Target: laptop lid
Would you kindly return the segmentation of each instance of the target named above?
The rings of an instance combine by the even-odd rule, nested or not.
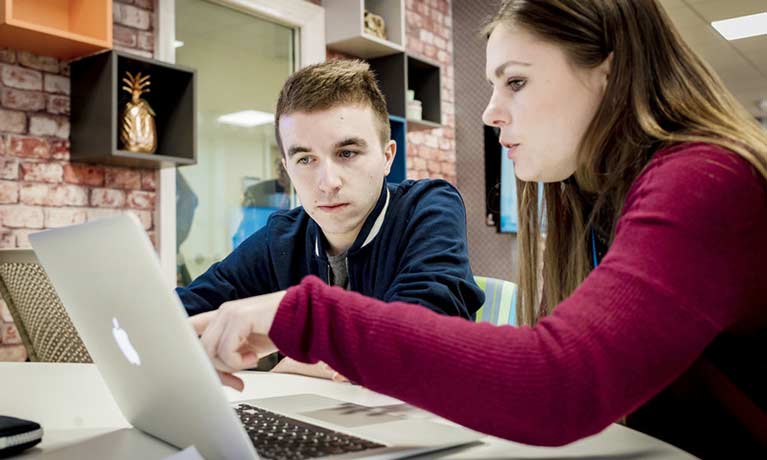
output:
[[[115,400],[128,421],[137,428],[180,448],[194,444],[204,457],[210,459],[235,459],[258,458],[257,454],[225,396],[216,373],[188,320],[180,301],[164,278],[153,246],[135,215],[127,214],[111,218],[30,234],[30,240],[40,262],[46,271]],[[155,352],[162,346],[162,353]]]

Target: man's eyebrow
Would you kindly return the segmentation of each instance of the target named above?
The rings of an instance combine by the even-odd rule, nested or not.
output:
[[[309,152],[312,150],[310,148],[302,146],[291,146],[288,150],[288,155],[287,155],[289,158],[299,153],[304,153]]]
[[[358,146],[365,149],[368,145],[364,139],[360,137],[348,137],[334,144],[334,148],[338,149],[342,147],[354,145]]]

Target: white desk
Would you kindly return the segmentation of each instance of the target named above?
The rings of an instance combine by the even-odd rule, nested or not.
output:
[[[119,444],[126,437],[145,437],[130,429],[116,405],[95,366],[85,364],[0,363],[0,414],[29,419],[40,423],[45,431],[43,442],[24,456],[47,458],[51,454],[76,442],[98,442],[102,440]],[[693,456],[653,438],[619,425],[612,425],[598,435],[558,448],[533,447],[489,437],[482,439],[484,444],[446,454],[430,454],[428,458],[463,459],[591,459],[696,460]],[[239,393],[226,388],[231,401],[306,393],[311,393],[370,406],[395,404],[399,401],[353,385],[293,375],[245,372],[239,374],[246,382],[245,392]],[[148,442],[160,442],[146,436]],[[174,451],[168,445],[168,452]]]

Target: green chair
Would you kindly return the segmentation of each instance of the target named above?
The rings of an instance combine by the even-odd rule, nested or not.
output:
[[[475,276],[475,281],[485,294],[485,302],[476,314],[476,321],[479,322],[483,321],[492,323],[496,325],[517,325],[516,311],[517,293],[517,285],[512,282],[489,277]]]

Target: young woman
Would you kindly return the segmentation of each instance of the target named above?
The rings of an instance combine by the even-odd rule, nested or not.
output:
[[[542,445],[561,445],[595,433],[626,415],[628,424],[705,458],[750,458],[767,450],[767,332],[767,134],[727,91],[717,76],[689,49],[655,0],[513,0],[505,2],[487,29],[487,77],[494,89],[484,116],[485,123],[498,127],[520,182],[520,317],[526,325],[518,328],[476,324],[397,304],[386,304],[309,279],[285,292],[233,302],[220,309],[218,314],[193,319],[204,345],[227,385],[243,385],[231,372],[252,366],[258,357],[277,349],[300,362],[323,361],[354,382],[411,403],[479,431],[520,442]],[[536,182],[545,182],[546,235],[542,269],[539,273],[540,217],[537,212]]]

